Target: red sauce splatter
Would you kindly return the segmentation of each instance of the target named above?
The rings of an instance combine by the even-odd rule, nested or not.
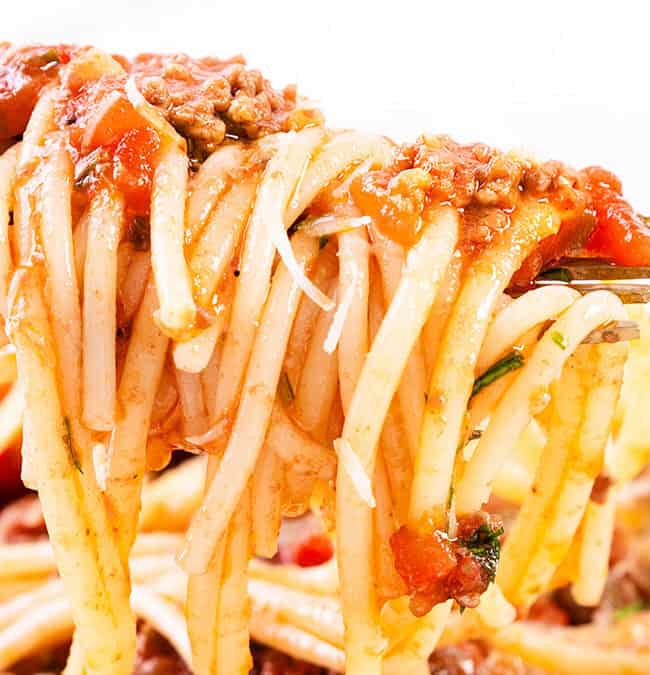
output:
[[[296,546],[293,555],[293,562],[302,567],[309,567],[321,565],[329,561],[335,552],[330,537],[323,533],[317,533],[311,535]]]
[[[621,195],[622,190],[620,180],[611,173],[600,167],[589,167],[584,170],[588,188],[592,197],[592,206],[596,215],[596,225],[585,247],[591,253],[600,255],[617,264],[630,266],[650,264],[650,224],[648,220],[639,215]]]

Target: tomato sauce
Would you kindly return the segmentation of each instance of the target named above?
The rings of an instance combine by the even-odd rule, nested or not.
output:
[[[37,45],[18,49],[9,47],[0,55],[0,139],[4,140],[20,136],[24,131],[32,111],[43,88],[56,81],[61,64],[69,63],[72,48],[66,45],[52,46]]]

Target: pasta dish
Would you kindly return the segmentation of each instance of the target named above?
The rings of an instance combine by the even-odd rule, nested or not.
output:
[[[598,166],[576,170],[558,162],[427,134],[406,145],[362,132],[329,128],[318,110],[292,87],[277,90],[242,60],[147,54],[128,59],[87,47],[2,44],[0,48],[0,305],[6,331],[0,333],[0,670],[21,675],[63,671],[66,675],[346,673],[350,675],[650,673],[650,419],[650,318],[643,303],[650,261],[650,223],[626,202],[617,176]]]

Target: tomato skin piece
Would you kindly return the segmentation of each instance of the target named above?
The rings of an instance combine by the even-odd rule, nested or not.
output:
[[[330,537],[323,533],[315,533],[299,543],[295,550],[293,557],[293,562],[302,567],[309,567],[321,565],[329,561],[335,552]]]
[[[113,158],[113,181],[117,189],[124,194],[127,206],[134,215],[144,216],[149,215],[152,180],[160,149],[160,139],[157,133],[150,127],[131,129],[124,133],[115,146]]]
[[[621,195],[621,183],[613,174],[599,167],[588,167],[584,173],[592,198],[592,207],[596,215],[596,225],[584,248],[590,253],[602,256],[616,264],[624,266],[641,266],[650,264],[650,223],[640,216]]]

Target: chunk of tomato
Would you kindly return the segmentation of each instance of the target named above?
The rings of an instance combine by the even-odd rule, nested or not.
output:
[[[127,206],[135,215],[148,215],[150,208],[150,200],[153,177],[160,148],[160,139],[158,135],[153,129],[146,127],[131,129],[123,134],[116,146],[113,158],[113,179],[116,187],[124,195]]]
[[[586,251],[605,257],[615,263],[624,266],[650,265],[650,223],[635,211],[621,195],[621,183],[613,174],[599,167],[589,167],[583,171],[592,197],[592,206],[596,215],[596,225],[585,245]]]

